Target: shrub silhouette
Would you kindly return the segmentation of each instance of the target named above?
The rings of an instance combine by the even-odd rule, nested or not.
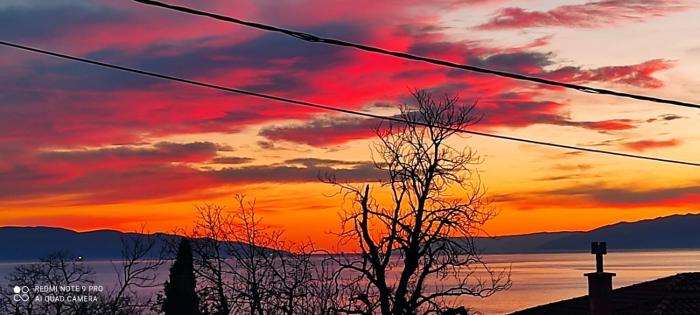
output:
[[[169,280],[166,281],[164,291],[165,295],[162,310],[166,315],[178,315],[182,314],[193,315],[197,315],[201,314],[199,310],[199,299],[195,292],[196,288],[196,283],[193,266],[192,251],[190,241],[186,238],[182,238],[179,244],[176,259],[170,269]]]

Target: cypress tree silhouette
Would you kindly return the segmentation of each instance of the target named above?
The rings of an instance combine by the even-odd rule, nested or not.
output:
[[[193,266],[192,250],[188,238],[182,238],[179,245],[176,259],[170,269],[169,281],[166,281],[164,290],[165,298],[162,306],[162,310],[165,315],[200,315],[199,306],[199,299],[195,291],[196,287],[196,283]]]

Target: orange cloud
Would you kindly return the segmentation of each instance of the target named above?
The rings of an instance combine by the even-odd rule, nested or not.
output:
[[[650,149],[669,147],[677,146],[682,142],[677,139],[670,139],[668,140],[644,140],[629,142],[621,143],[625,147],[637,151],[644,151]]]
[[[663,16],[689,8],[685,1],[651,0],[607,0],[589,2],[584,4],[570,5],[563,5],[547,11],[528,11],[521,8],[511,7],[500,10],[492,19],[476,28],[485,30],[508,29],[518,29],[534,27],[554,26],[591,28],[617,24],[630,21],[640,21],[649,17]]]

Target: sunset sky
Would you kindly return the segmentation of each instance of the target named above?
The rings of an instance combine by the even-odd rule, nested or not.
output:
[[[0,225],[48,225],[79,230],[108,229],[133,230],[145,223],[150,231],[167,231],[190,226],[195,215],[194,206],[208,202],[234,207],[233,195],[240,192],[257,201],[257,211],[267,224],[284,229],[291,240],[311,239],[324,248],[336,243],[328,232],[337,229],[341,198],[329,196],[337,189],[318,182],[317,174],[329,172],[358,184],[378,178],[369,161],[375,121],[169,82],[0,47]],[[478,101],[477,111],[485,117],[475,128],[481,131],[585,147],[700,162],[699,110],[563,90],[352,50],[303,42],[289,37],[125,1],[103,0],[7,0],[0,2],[0,39],[131,67],[265,93],[380,114],[393,114],[397,104],[410,102],[410,89],[426,89],[437,95],[458,93],[465,104]],[[700,2],[651,0],[557,1],[525,0],[355,1],[226,1],[170,1],[229,16],[456,62],[616,90],[700,103]],[[452,146],[471,146],[484,160],[476,167],[500,215],[488,224],[486,231],[494,235],[588,229],[616,222],[700,211],[700,168],[634,160],[475,137],[452,138]]]

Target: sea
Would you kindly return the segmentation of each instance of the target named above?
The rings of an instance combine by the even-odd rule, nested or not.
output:
[[[455,303],[466,306],[480,314],[503,314],[538,305],[587,294],[587,281],[584,274],[595,270],[595,257],[589,253],[528,253],[524,254],[492,254],[482,256],[493,270],[510,270],[511,288],[488,297],[462,297]],[[700,250],[663,250],[661,251],[633,251],[611,252],[604,257],[605,270],[616,273],[612,284],[616,288],[685,272],[700,272]],[[112,261],[85,261],[96,272],[96,283],[107,288],[114,284],[116,280]],[[0,262],[0,277],[4,278],[19,262]],[[143,290],[140,294],[156,294],[161,286]],[[168,266],[164,265],[159,275],[162,281],[166,279]]]

